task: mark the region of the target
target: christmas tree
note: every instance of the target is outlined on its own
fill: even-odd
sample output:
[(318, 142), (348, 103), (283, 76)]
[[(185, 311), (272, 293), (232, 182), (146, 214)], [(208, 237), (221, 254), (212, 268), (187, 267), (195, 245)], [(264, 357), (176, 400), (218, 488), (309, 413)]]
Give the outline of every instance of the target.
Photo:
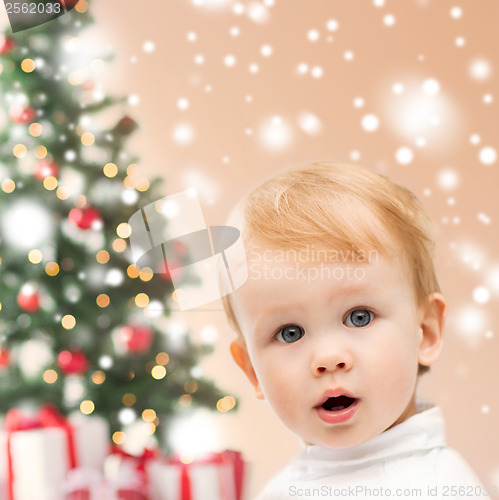
[[(78, 34), (92, 22), (87, 3), (81, 0), (70, 12), (43, 25), (13, 34), (8, 29), (0, 43), (0, 91), (5, 114), (0, 138), (0, 413), (14, 407), (36, 407), (43, 403), (53, 403), (64, 413), (79, 409), (84, 414), (101, 414), (109, 420), (114, 440), (119, 445), (126, 437), (122, 431), (125, 425), (137, 420), (149, 422), (152, 433), (164, 433), (168, 416), (195, 405), (226, 411), (234, 407), (235, 402), (231, 396), (226, 397), (209, 381), (204, 379), (198, 367), (199, 357), (209, 351), (209, 346), (192, 344), (187, 331), (169, 322), (173, 289), (168, 272), (161, 274), (150, 268), (139, 268), (132, 261), (129, 239), (131, 229), (127, 221), (136, 211), (162, 197), (159, 180), (148, 181), (124, 148), (125, 142), (138, 126), (130, 116), (117, 116), (111, 126), (103, 127), (100, 116), (127, 99), (108, 97), (82, 70), (66, 64), (64, 48), (78, 43)], [(103, 59), (94, 59), (92, 64), (105, 64)]]

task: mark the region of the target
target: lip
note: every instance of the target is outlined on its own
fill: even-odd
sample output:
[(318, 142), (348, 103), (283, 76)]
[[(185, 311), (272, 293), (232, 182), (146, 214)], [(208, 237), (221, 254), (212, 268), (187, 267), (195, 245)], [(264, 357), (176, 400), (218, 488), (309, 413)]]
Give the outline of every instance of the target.
[[(354, 416), (360, 404), (360, 399), (340, 387), (335, 389), (325, 391), (315, 408), (319, 416), (325, 423), (332, 424), (338, 424), (346, 422)], [(355, 400), (349, 407), (342, 410), (332, 412), (327, 410), (322, 407), (323, 403), (328, 399), (332, 397), (338, 397), (340, 396), (346, 396)]]

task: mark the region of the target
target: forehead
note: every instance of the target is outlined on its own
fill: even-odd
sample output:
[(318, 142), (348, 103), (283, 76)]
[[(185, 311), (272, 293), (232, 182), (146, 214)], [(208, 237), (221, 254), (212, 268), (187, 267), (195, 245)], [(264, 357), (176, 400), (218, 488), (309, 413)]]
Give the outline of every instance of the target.
[(328, 252), (319, 254), (312, 248), (303, 250), (301, 254), (264, 246), (254, 246), (248, 254), (248, 280), (231, 295), (231, 305), (244, 331), (244, 323), (251, 324), (262, 315), (294, 310), (317, 309), (354, 298), (360, 301), (375, 297), (380, 300), (391, 301), (406, 300), (416, 302), (408, 267), (400, 258), (388, 258), (371, 251), (370, 255)]

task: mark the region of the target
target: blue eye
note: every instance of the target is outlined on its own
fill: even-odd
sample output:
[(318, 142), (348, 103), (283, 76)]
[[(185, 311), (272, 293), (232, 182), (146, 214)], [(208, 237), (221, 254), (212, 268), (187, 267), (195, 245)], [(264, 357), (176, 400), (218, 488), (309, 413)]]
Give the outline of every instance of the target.
[(301, 339), (304, 335), (304, 330), (300, 327), (296, 325), (289, 325), (284, 327), (278, 331), (275, 338), (280, 342), (285, 343), (292, 343), (297, 341)]
[(372, 320), (374, 316), (371, 312), (365, 309), (355, 309), (349, 313), (345, 321), (345, 325), (351, 327), (355, 327), (359, 328), (367, 326)]

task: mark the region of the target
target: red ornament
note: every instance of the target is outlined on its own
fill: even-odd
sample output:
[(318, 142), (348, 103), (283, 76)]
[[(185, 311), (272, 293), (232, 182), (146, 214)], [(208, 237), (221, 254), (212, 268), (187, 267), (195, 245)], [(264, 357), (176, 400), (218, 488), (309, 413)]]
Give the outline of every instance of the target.
[(79, 0), (59, 0), (59, 3), (61, 3), (63, 7), (67, 8), (66, 9), (66, 10), (70, 10), (75, 7)]
[(52, 176), (57, 178), (59, 173), (59, 166), (57, 162), (46, 160), (41, 160), (36, 164), (34, 176), (40, 181), (44, 181), (47, 177)]
[(17, 105), (13, 105), (10, 109), (9, 114), (10, 118), (14, 123), (27, 124), (33, 122), (36, 116), (36, 111), (33, 107), (29, 106), (25, 107)]
[(88, 360), (84, 353), (78, 350), (70, 351), (65, 350), (59, 353), (57, 361), (59, 367), (64, 375), (73, 374), (83, 374), (87, 371), (89, 364)]
[(158, 267), (157, 273), (160, 277), (166, 281), (171, 283), (173, 280), (177, 280), (181, 278), (183, 273), (182, 270), (182, 266), (181, 262), (174, 259), (170, 259), (169, 261), (164, 264), (162, 262)]
[(10, 352), (7, 348), (3, 347), (5, 348), (0, 348), (0, 369), (5, 368), (7, 368), (10, 364)]
[(5, 55), (12, 51), (16, 45), (16, 44), (12, 38), (4, 36), (0, 36), (0, 55)]
[(35, 313), (39, 311), (40, 307), (40, 297), (36, 288), (34, 285), (28, 283), (24, 285), (20, 290), (17, 296), (17, 302), (19, 306), (24, 312), (31, 313)]
[(123, 326), (118, 333), (118, 337), (121, 343), (125, 345), (128, 351), (135, 354), (142, 354), (147, 352), (151, 347), (154, 337), (152, 330), (146, 326), (134, 325), (136, 326)]
[(132, 118), (128, 116), (124, 116), (118, 123), (116, 127), (117, 132), (124, 135), (128, 135), (132, 133), (136, 130), (137, 126), (137, 124)]
[(91, 80), (86, 80), (82, 85), (82, 89), (86, 91), (90, 91), (94, 90), (95, 86), (95, 83)]
[(86, 230), (93, 228), (94, 229), (99, 229), (102, 225), (102, 220), (100, 216), (100, 212), (95, 208), (90, 206), (83, 208), (73, 208), (70, 212), (68, 218), (71, 222), (81, 229)]

